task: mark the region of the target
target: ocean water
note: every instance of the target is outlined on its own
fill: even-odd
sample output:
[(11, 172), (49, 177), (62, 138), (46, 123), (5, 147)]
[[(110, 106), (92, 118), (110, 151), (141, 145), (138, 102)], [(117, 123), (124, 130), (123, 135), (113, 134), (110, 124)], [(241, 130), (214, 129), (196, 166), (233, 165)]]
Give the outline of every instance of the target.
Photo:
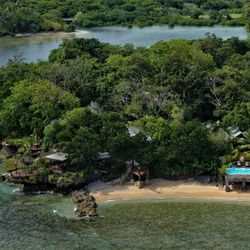
[(70, 199), (61, 195), (51, 193), (40, 195), (24, 195), (15, 186), (11, 186), (1, 183), (0, 188), (0, 250), (27, 249), (61, 249), (98, 249), (102, 250), (123, 249), (249, 249), (250, 239), (250, 202), (244, 202), (181, 200), (171, 199), (167, 200), (127, 201), (116, 201), (100, 204), (98, 210), (99, 217), (94, 218), (76, 219), (73, 212), (74, 206)]

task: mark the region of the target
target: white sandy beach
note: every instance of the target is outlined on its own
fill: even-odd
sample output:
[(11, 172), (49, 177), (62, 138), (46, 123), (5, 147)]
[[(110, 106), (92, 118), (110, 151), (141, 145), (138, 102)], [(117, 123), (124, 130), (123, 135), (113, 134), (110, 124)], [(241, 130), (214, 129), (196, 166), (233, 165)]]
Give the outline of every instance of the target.
[(113, 185), (110, 183), (106, 183), (99, 181), (93, 183), (88, 186), (90, 193), (96, 198), (97, 202), (104, 202), (116, 200), (150, 199), (178, 198), (208, 199), (219, 200), (243, 200), (250, 201), (250, 192), (244, 192), (238, 191), (225, 192), (225, 190), (212, 184), (202, 184), (198, 182), (194, 181), (172, 181), (161, 179), (154, 179), (150, 181), (150, 185), (140, 189), (134, 185), (127, 184), (123, 185)]
[[(84, 30), (76, 30), (72, 32), (65, 32), (61, 31), (57, 32), (48, 32), (30, 33), (19, 33), (15, 34), (15, 38), (32, 37), (44, 37), (48, 36), (57, 38), (66, 37), (76, 36), (77, 37), (82, 36), (89, 33), (88, 31)], [(5, 38), (7, 37), (2, 37)]]

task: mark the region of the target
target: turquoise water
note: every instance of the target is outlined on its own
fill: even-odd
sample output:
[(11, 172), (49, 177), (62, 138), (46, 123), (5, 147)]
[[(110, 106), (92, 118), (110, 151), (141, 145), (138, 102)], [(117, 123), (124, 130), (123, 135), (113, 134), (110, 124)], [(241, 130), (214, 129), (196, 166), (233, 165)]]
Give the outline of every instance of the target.
[(59, 35), (41, 36), (36, 36), (17, 38), (0, 38), (0, 66), (5, 65), (9, 59), (13, 59), (15, 56), (22, 58), (27, 62), (34, 62), (38, 60), (47, 60), (51, 50), (57, 48), (65, 37), (70, 38), (78, 37), (91, 38), (95, 38), (107, 43), (122, 45), (129, 43), (133, 44), (136, 46), (149, 46), (161, 40), (182, 39), (194, 39), (203, 38), (208, 33), (213, 33), (222, 38), (225, 39), (235, 36), (241, 39), (246, 39), (247, 35), (243, 27), (227, 27), (223, 26), (205, 27), (185, 27), (177, 26), (173, 28), (169, 28), (168, 26), (154, 26), (142, 28), (135, 27), (131, 28), (119, 27), (111, 26), (113, 27), (106, 27), (85, 29), (86, 33), (79, 31), (75, 35), (69, 34), (66, 36)]
[(250, 168), (227, 168), (226, 173), (229, 174), (241, 174), (245, 175), (243, 174), (249, 175), (250, 173)]
[[(67, 197), (50, 192), (42, 195), (26, 195), (21, 192), (21, 186), (11, 185), (4, 183), (0, 183), (0, 250), (7, 250), (24, 249), (45, 250), (94, 249), (98, 250), (143, 249), (238, 249), (249, 249), (250, 239), (250, 203), (237, 201), (203, 201), (187, 199), (179, 200), (175, 199), (139, 201), (116, 201), (99, 204), (98, 212), (99, 217), (78, 219), (74, 217), (74, 206), (71, 200)], [(0, 167), (0, 172), (4, 169)]]
[(75, 219), (73, 212), (74, 206), (69, 198), (56, 194), (50, 193), (43, 195), (26, 195), (15, 191), (15, 187), (1, 184), (0, 189), (0, 231), (0, 250), (25, 249), (58, 249), (62, 250), (75, 249), (95, 249), (99, 250), (134, 249), (248, 249), (250, 242), (249, 236), (250, 232), (250, 202), (240, 202), (185, 200), (176, 200), (172, 199), (166, 200), (131, 201), (111, 202), (101, 204), (98, 209), (99, 217), (93, 218)]

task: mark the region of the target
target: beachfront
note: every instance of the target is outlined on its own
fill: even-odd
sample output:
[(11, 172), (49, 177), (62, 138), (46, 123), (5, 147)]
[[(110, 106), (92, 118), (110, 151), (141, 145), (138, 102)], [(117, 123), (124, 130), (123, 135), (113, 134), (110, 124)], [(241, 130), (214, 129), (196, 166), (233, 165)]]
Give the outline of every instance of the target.
[(105, 183), (100, 181), (90, 184), (88, 188), (91, 194), (96, 198), (97, 202), (104, 202), (116, 200), (124, 200), (145, 199), (149, 199), (182, 198), (204, 199), (223, 200), (237, 200), (235, 201), (243, 200), (250, 201), (250, 192), (243, 192), (236, 190), (228, 193), (221, 187), (219, 187), (214, 184), (203, 184), (197, 181), (192, 180), (180, 181), (173, 181), (161, 179), (151, 179), (149, 185), (141, 189), (139, 189), (134, 185), (127, 184), (123, 185), (113, 185), (110, 183)]

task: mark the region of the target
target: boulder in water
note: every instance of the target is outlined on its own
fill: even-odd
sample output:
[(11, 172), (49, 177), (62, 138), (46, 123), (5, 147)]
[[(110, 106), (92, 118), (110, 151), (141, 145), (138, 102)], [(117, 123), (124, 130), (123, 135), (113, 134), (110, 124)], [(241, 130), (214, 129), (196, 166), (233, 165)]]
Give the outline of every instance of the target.
[(96, 209), (97, 211), (97, 206), (95, 198), (91, 195), (90, 196), (89, 191), (85, 190), (80, 190), (82, 191), (76, 191), (71, 194), (72, 201), (74, 202), (76, 206), (75, 211), (74, 211), (76, 216), (80, 217), (87, 216), (96, 216), (97, 214)]

